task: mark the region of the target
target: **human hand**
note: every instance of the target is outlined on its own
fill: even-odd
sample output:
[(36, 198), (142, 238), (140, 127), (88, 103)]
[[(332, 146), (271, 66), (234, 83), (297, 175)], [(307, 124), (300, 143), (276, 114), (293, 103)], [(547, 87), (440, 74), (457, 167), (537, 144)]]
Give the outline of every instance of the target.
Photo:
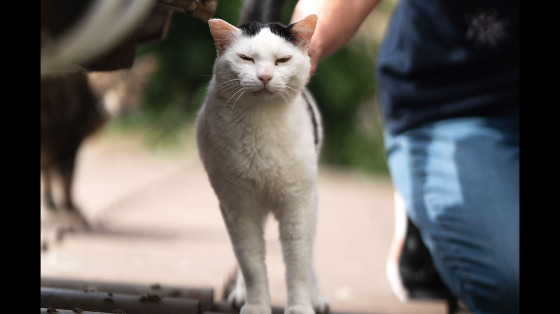
[(312, 76), (315, 74), (317, 67), (319, 59), (319, 55), (316, 49), (311, 45), (308, 50), (308, 54), (310, 58), (310, 63), (311, 67), (310, 68), (310, 72), (306, 83), (309, 83)]
[(204, 21), (207, 21), (213, 17), (216, 10), (218, 4), (218, 0), (205, 0), (207, 1), (203, 1), (199, 2), (196, 8), (192, 13), (194, 17), (198, 18)]

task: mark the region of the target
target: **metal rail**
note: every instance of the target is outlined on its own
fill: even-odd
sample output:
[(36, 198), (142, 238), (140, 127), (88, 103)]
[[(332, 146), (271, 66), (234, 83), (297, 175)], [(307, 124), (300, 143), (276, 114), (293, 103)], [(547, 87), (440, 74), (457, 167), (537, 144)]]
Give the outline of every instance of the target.
[(213, 304), (214, 293), (212, 288), (196, 287), (188, 287), (154, 284), (135, 284), (116, 282), (92, 281), (42, 277), (40, 286), (45, 287), (71, 289), (81, 291), (110, 293), (117, 293), (135, 295), (139, 297), (145, 294), (150, 295), (157, 295), (162, 298), (172, 297), (198, 300), (201, 312), (210, 310)]

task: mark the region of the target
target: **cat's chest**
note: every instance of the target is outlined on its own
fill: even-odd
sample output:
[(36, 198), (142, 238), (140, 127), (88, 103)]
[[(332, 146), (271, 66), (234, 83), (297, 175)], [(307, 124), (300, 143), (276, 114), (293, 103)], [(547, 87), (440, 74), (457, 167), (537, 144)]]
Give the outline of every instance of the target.
[(311, 135), (305, 123), (305, 111), (301, 111), (296, 108), (276, 108), (276, 109), (256, 111), (236, 115), (232, 114), (215, 121), (218, 133), (214, 132), (216, 143), (214, 149), (221, 157), (221, 162), (226, 171), (234, 172), (238, 175), (246, 177), (268, 175), (282, 176), (295, 171), (304, 171), (308, 164), (312, 164), (315, 159)]
[(233, 119), (229, 125), (227, 143), (234, 152), (241, 158), (246, 158), (266, 165), (272, 162), (281, 162), (286, 163), (285, 159), (294, 156), (298, 149), (298, 146), (302, 145), (300, 136), (302, 131), (297, 118), (292, 116), (278, 115), (267, 113), (258, 113), (235, 119)]

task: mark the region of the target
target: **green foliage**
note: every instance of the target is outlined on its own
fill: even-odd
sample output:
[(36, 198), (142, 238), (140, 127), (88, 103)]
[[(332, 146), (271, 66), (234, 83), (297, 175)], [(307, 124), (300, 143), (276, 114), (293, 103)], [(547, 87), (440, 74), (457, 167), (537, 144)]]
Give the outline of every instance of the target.
[(344, 48), (325, 60), (319, 63), (316, 73), (312, 78), (309, 87), (312, 91), (319, 105), (323, 116), (324, 132), (324, 146), (322, 154), (322, 163), (350, 167), (378, 173), (387, 173), (383, 150), (382, 132), (378, 117), (374, 108), (375, 104), (374, 57), (366, 52), (365, 46), (358, 42), (353, 42), (351, 47)]
[[(186, 14), (174, 13), (169, 31), (165, 40), (137, 47), (137, 56), (154, 53), (158, 56), (158, 68), (153, 74), (148, 84), (141, 104), (138, 110), (121, 116), (112, 126), (119, 130), (132, 130), (141, 132), (147, 145), (154, 148), (163, 148), (175, 145), (181, 145), (183, 130), (192, 126), (197, 112), (203, 102), (208, 84), (211, 78), (213, 65), (216, 55), (216, 51), (212, 37), (207, 24), (203, 21)], [(236, 21), (241, 1), (221, 1), (214, 16), (230, 21)]]
[[(153, 146), (180, 145), (182, 129), (192, 128), (197, 111), (202, 104), (211, 75), (216, 52), (212, 37), (206, 23), (189, 15), (175, 13), (167, 36), (164, 41), (138, 47), (137, 55), (156, 53), (159, 58), (159, 66), (148, 85), (143, 102), (137, 111), (130, 113), (119, 118), (117, 122), (118, 128), (142, 130), (149, 145)], [(366, 51), (365, 44), (354, 40), (350, 45), (320, 63), (316, 72), (311, 81), (309, 86), (316, 98), (323, 116), (325, 138), (321, 161), (326, 164), (341, 166), (378, 173), (387, 173), (383, 152), (381, 130), (379, 119), (374, 108), (375, 89), (374, 76), (374, 64), (375, 56)], [(241, 1), (220, 1), (215, 16), (237, 25)], [(296, 1), (289, 0), (285, 8), (287, 24), (292, 9)]]

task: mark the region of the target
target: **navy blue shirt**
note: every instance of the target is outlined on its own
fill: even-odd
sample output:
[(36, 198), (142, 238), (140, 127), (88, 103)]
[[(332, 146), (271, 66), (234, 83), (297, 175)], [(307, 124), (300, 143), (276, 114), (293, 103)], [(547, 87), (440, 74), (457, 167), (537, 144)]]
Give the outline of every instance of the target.
[(492, 1), (466, 0), (400, 0), (394, 11), (378, 56), (376, 69), (378, 93), (385, 129), (393, 133), (399, 133), (426, 123), (447, 118), (469, 116), (519, 115), (519, 0)]

